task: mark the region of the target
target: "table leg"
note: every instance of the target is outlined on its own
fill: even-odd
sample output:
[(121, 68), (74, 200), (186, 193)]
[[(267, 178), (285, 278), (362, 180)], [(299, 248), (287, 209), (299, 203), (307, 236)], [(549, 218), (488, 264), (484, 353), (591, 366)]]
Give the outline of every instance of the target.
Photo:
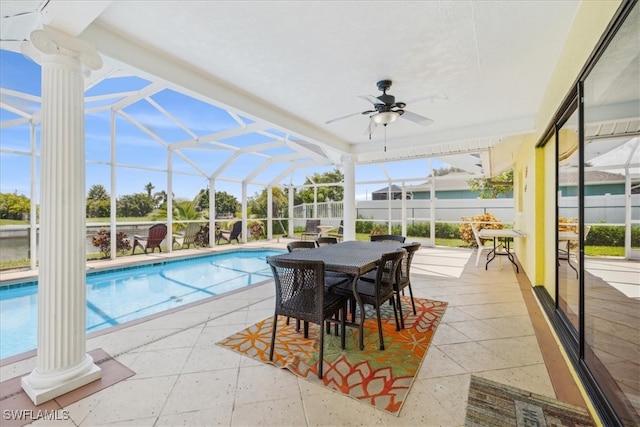
[(510, 243), (511, 239), (509, 238), (505, 238), (506, 244), (506, 246), (507, 256), (511, 263), (515, 266), (517, 274), (518, 272), (519, 274), (519, 268), (516, 262), (515, 263), (515, 258), (511, 252), (510, 251)]
[[(485, 265), (485, 270), (488, 270), (488, 264), (494, 259), (495, 259), (497, 251), (497, 237), (494, 237), (493, 240), (493, 248), (487, 255), (488, 260), (487, 261)], [(491, 255), (493, 256), (490, 258), (488, 258), (490, 254)]]
[(364, 350), (364, 324), (365, 318), (364, 305), (359, 294), (357, 290), (357, 283), (359, 279), (359, 275), (355, 275), (353, 280), (353, 284), (352, 286), (354, 297), (356, 301), (360, 314), (360, 321), (358, 325), (359, 333), (359, 344), (360, 350)]
[(570, 268), (572, 268), (576, 273), (576, 278), (579, 278), (579, 273), (577, 269), (571, 264), (570, 259), (570, 249), (571, 241), (567, 241), (567, 262)]

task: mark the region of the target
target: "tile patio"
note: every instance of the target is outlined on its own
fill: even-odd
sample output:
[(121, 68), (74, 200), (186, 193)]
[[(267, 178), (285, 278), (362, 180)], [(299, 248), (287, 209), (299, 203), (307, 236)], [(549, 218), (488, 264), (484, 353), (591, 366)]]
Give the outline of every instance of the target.
[[(70, 419), (53, 422), (36, 421), (33, 425), (86, 426), (105, 425), (140, 426), (203, 425), (249, 426), (258, 425), (326, 426), (357, 425), (409, 426), (463, 426), (471, 374), (578, 405), (585, 406), (545, 321), (523, 273), (517, 275), (509, 263), (491, 262), (488, 271), (475, 265), (475, 252), (465, 249), (423, 248), (416, 253), (412, 269), (414, 296), (446, 301), (449, 305), (399, 417), (394, 416), (307, 382), (284, 370), (260, 363), (216, 345), (217, 341), (257, 321), (273, 315), (273, 286), (270, 282), (118, 329), (88, 336), (87, 351), (101, 349), (135, 372), (133, 376), (66, 406)], [(1, 366), (0, 373), (2, 381), (29, 373), (35, 366), (35, 357)], [(161, 258), (205, 251), (204, 249), (178, 251), (171, 254), (140, 255), (107, 262), (111, 268), (117, 263), (137, 262), (148, 257)], [(284, 248), (286, 241), (259, 246)], [(96, 262), (90, 266), (98, 269), (101, 264)], [(256, 247), (252, 242), (242, 247)]]

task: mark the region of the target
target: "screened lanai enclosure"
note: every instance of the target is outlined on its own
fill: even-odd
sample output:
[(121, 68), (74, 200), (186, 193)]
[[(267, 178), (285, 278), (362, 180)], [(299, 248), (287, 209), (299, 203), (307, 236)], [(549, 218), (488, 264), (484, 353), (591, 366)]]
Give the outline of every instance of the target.
[[(504, 226), (525, 232), (513, 245), (521, 268), (515, 275), (528, 279), (592, 403), (607, 425), (639, 425), (638, 324), (640, 232), (640, 52), (638, 42), (640, 23), (637, 1), (371, 2), (181, 2), (109, 1), (3, 0), (0, 33), (0, 261), (28, 260), (32, 276), (38, 270), (39, 331), (37, 366), (21, 383), (36, 405), (68, 390), (68, 377), (78, 386), (100, 378), (100, 370), (86, 353), (84, 335), (76, 333), (85, 322), (86, 254), (95, 250), (91, 237), (104, 226), (109, 242), (103, 253), (118, 256), (118, 233), (143, 234), (154, 223), (166, 224), (165, 251), (178, 250), (173, 239), (189, 222), (203, 225), (205, 246), (216, 245), (216, 230), (242, 220), (242, 242), (295, 236), (313, 218), (331, 232), (343, 224), (343, 240), (367, 239), (372, 232), (401, 234), (427, 245), (465, 246), (457, 228), (469, 218), (489, 214)], [(494, 186), (511, 169), (505, 191), (495, 198), (483, 198), (470, 187), (470, 180), (484, 179)], [(390, 23), (396, 28), (379, 37), (371, 29)], [(131, 262), (153, 260), (155, 256), (137, 255)]]
[[(146, 194), (166, 203), (165, 217), (159, 216), (157, 222), (185, 224), (185, 219), (167, 215), (179, 201), (194, 201), (208, 189), (208, 212), (215, 211), (215, 193), (222, 192), (233, 195), (241, 202), (241, 218), (247, 218), (247, 199), (266, 190), (271, 198), (271, 188), (281, 188), (288, 199), (283, 203), (269, 203), (264, 216), (252, 215), (252, 219), (264, 222), (265, 238), (273, 238), (274, 220), (280, 227), (280, 234), (291, 234), (309, 218), (317, 218), (337, 228), (343, 217), (343, 200), (326, 200), (318, 195), (317, 188), (331, 186), (343, 188), (344, 182), (314, 183), (313, 178), (324, 173), (343, 168), (343, 161), (354, 163), (347, 154), (287, 133), (265, 121), (254, 119), (193, 94), (107, 67), (85, 82), (85, 107), (86, 187), (89, 199), (92, 187), (101, 186), (110, 200), (103, 210), (109, 212), (111, 233), (123, 230), (132, 233), (149, 226), (150, 222), (130, 220), (129, 215), (118, 214), (117, 203), (131, 202), (133, 194)], [(356, 217), (389, 229), (400, 226), (405, 233), (407, 225), (419, 222), (434, 228), (437, 212), (434, 203), (438, 180), (428, 178), (436, 171), (456, 167), (457, 189), (465, 189), (468, 178), (489, 176), (488, 160), (493, 140), (476, 140), (453, 145), (432, 146), (433, 156), (414, 156), (404, 152), (363, 156), (362, 162), (355, 164), (355, 192), (349, 196), (357, 203), (363, 203)], [(14, 226), (5, 231), (5, 254), (12, 257), (29, 255), (33, 269), (37, 259), (40, 144), (40, 67), (21, 53), (3, 50), (1, 54), (4, 74), (2, 92), (1, 164), (2, 192), (24, 195), (33, 202), (26, 218), (31, 218), (30, 226)], [(396, 200), (383, 203), (366, 204), (373, 190), (397, 185), (404, 187), (421, 186), (422, 202), (413, 201), (407, 206)], [(293, 195), (306, 184), (306, 188), (314, 188), (314, 203), (294, 206)], [(219, 219), (205, 211), (199, 221), (207, 220), (212, 234), (216, 226), (228, 222), (228, 215)], [(464, 210), (439, 218), (454, 223), (460, 220)], [(106, 224), (88, 222), (88, 237)], [(479, 214), (488, 208), (486, 203), (472, 203)], [(111, 257), (117, 254), (116, 239), (112, 239)], [(514, 215), (509, 212), (505, 219), (510, 223)], [(169, 227), (168, 242), (175, 227)], [(425, 237), (436, 236), (432, 229)]]
[[(438, 235), (456, 238), (455, 231), (463, 218), (489, 212), (508, 226), (518, 226), (523, 214), (513, 199), (513, 190), (496, 199), (483, 199), (469, 189), (469, 179), (488, 178), (511, 167), (508, 160), (519, 147), (522, 138), (510, 137), (508, 145), (497, 138), (474, 139), (408, 150), (380, 151), (355, 156), (287, 132), (269, 122), (248, 116), (191, 92), (128, 73), (114, 67), (106, 67), (86, 80), (84, 92), (86, 165), (86, 187), (89, 199), (94, 185), (105, 189), (103, 211), (109, 222), (87, 223), (87, 252), (96, 252), (90, 240), (100, 228), (107, 226), (114, 234), (121, 230), (130, 235), (146, 230), (154, 221), (172, 225), (165, 242), (172, 242), (172, 232), (178, 232), (190, 221), (208, 224), (211, 235), (208, 240), (213, 246), (215, 226), (224, 228), (236, 211), (215, 216), (216, 194), (232, 194), (240, 203), (239, 217), (262, 222), (264, 234), (254, 237), (271, 239), (281, 235), (292, 235), (311, 217), (337, 229), (344, 216), (344, 200), (329, 200), (322, 188), (340, 188), (339, 194), (348, 194), (355, 204), (355, 230), (369, 232), (373, 228), (423, 239), (424, 244), (435, 245)], [(22, 53), (2, 50), (0, 59), (3, 64), (0, 157), (2, 193), (23, 195), (33, 202), (23, 216), (30, 225), (4, 226), (1, 235), (2, 261), (29, 258), (32, 269), (37, 265), (41, 103), (39, 66)], [(601, 223), (614, 228), (620, 237), (615, 244), (625, 247), (614, 254), (627, 258), (638, 258), (638, 232), (640, 216), (637, 137), (615, 137), (616, 132), (636, 125), (630, 121), (591, 126), (587, 131), (593, 139), (588, 155), (586, 223), (597, 228)], [(577, 191), (576, 154), (563, 160), (561, 216), (571, 217)], [(120, 203), (136, 203), (135, 195), (146, 194), (165, 206), (153, 221), (136, 219), (117, 208)], [(354, 165), (354, 192), (344, 192), (344, 182), (314, 182), (314, 178), (336, 170), (344, 172), (344, 164)], [(176, 217), (174, 206), (185, 201), (196, 203), (205, 196), (204, 210), (198, 217)], [(247, 200), (266, 192), (261, 216), (247, 210)], [(313, 202), (295, 204), (294, 195), (306, 188), (313, 192)], [(285, 200), (273, 201), (272, 189), (279, 188)], [(114, 237), (110, 254), (113, 259), (118, 253)], [(243, 239), (252, 236), (245, 221)], [(174, 245), (165, 244), (170, 252)]]

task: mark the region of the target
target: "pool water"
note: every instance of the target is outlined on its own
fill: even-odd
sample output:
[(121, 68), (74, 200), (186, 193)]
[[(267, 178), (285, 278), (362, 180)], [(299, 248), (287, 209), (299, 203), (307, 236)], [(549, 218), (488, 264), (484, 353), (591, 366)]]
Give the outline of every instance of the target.
[[(87, 274), (86, 296), (87, 300), (87, 332), (91, 332), (157, 313), (186, 304), (246, 287), (272, 278), (271, 270), (266, 262), (266, 256), (284, 253), (276, 250), (236, 251), (182, 260), (170, 261), (157, 264)], [(37, 344), (37, 282), (0, 287), (0, 360), (35, 348)]]

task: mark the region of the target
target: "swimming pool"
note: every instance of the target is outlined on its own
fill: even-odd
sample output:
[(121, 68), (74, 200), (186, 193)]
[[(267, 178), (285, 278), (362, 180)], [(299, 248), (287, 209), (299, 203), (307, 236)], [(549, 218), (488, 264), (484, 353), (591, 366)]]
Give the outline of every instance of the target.
[[(266, 262), (266, 256), (284, 253), (276, 250), (242, 250), (215, 254), (199, 257), (91, 273), (87, 273), (87, 315), (87, 332), (92, 332), (157, 313), (196, 301), (230, 292), (272, 278), (271, 270)], [(37, 282), (30, 282), (0, 287), (0, 359), (35, 349), (37, 344)]]

